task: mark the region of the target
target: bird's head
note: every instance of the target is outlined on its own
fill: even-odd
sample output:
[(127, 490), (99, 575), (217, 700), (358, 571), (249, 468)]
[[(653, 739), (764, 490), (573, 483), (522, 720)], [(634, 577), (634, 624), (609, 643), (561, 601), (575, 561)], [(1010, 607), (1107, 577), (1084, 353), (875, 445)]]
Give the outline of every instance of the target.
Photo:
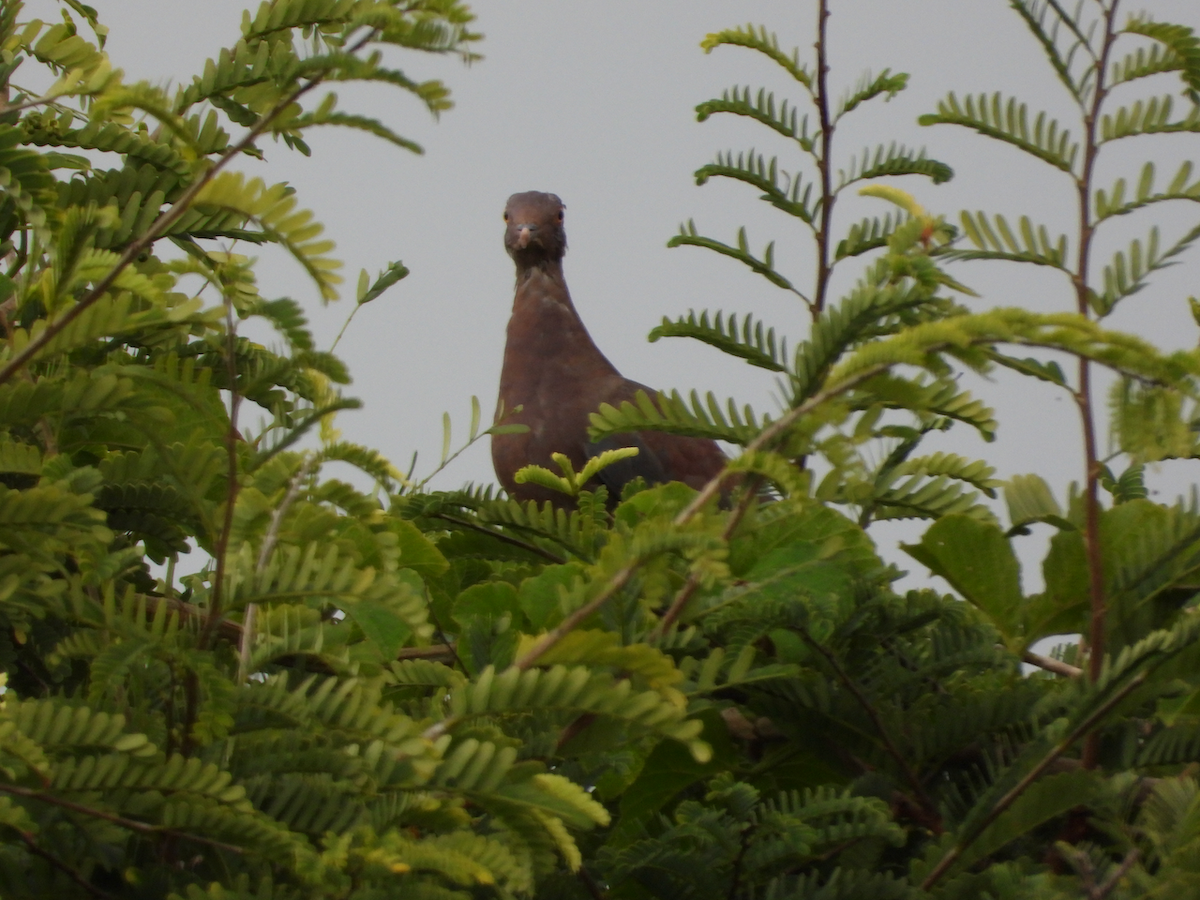
[(506, 225), (505, 246), (508, 253), (520, 266), (536, 265), (539, 261), (560, 261), (566, 250), (567, 244), (564, 227), (564, 216), (565, 206), (557, 195), (534, 191), (513, 194), (507, 201), (504, 216)]

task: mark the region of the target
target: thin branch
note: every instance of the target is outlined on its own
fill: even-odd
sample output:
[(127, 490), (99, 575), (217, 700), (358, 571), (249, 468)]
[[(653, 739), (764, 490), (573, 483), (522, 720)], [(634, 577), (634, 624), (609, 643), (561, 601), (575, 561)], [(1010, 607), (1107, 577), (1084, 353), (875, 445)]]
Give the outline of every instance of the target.
[[(256, 565), (256, 572), (260, 575), (265, 568), (278, 540), (278, 534), (283, 519), (300, 492), (302, 484), (316, 463), (316, 457), (308, 457), (290, 480), (288, 489), (278, 507), (273, 511), (270, 524), (263, 539)], [(240, 636), (238, 642), (239, 651), (238, 684), (244, 684), (249, 674), (249, 666), (257, 615), (257, 604), (251, 603), (246, 607)]]
[(833, 210), (837, 194), (832, 188), (832, 142), (835, 123), (830, 115), (828, 98), (827, 75), (830, 69), (827, 56), (827, 22), (829, 17), (828, 0), (820, 0), (818, 12), (818, 33), (816, 45), (817, 62), (815, 99), (819, 117), (821, 132), (821, 149), (817, 164), (821, 182), (821, 225), (816, 231), (817, 255), (817, 281), (814, 301), (809, 307), (814, 319), (822, 313), (826, 304), (832, 266), (829, 260)]
[[(536, 660), (596, 611), (627, 583), (640, 565), (640, 561), (635, 560), (624, 567), (613, 576), (597, 597), (562, 622), (556, 628), (542, 636), (527, 653), (514, 664), (524, 670), (532, 666)], [(816, 394), (765, 429), (745, 447), (747, 453), (763, 448), (793, 425), (797, 420), (828, 400), (889, 369), (892, 364), (876, 364), (848, 377), (833, 387)], [(711, 479), (687, 507), (676, 516), (674, 523), (677, 527), (687, 524), (719, 492), (724, 481), (735, 474), (726, 468)], [(440, 723), (429, 730), (434, 731), (449, 723)]]
[[(152, 618), (158, 604), (167, 603), (171, 612), (179, 614), (181, 621), (191, 618), (204, 618), (205, 611), (194, 605), (173, 599), (147, 595), (145, 599), (147, 604), (147, 614)], [(445, 646), (439, 646), (402, 648), (397, 652), (396, 659), (400, 660), (411, 659), (428, 659), (438, 661), (447, 661), (453, 657), (453, 649), (448, 650)], [(240, 643), (244, 627), (236, 621), (224, 619), (218, 624), (218, 633), (232, 644)]]
[[(0, 369), (0, 385), (5, 382), (26, 365), (79, 316), (98, 301), (113, 285), (120, 274), (135, 261), (173, 224), (189, 211), (197, 195), (235, 158), (251, 147), (279, 116), (307, 93), (321, 84), (324, 79), (320, 74), (292, 92), (252, 126), (241, 140), (230, 148), (182, 193), (177, 201), (151, 224), (143, 234), (128, 244), (114, 265), (80, 301), (60, 318), (48, 324), (45, 329)], [(373, 28), (366, 36), (344, 52), (354, 54), (368, 43), (375, 32)]]
[(237, 383), (236, 350), (237, 335), (231, 296), (226, 292), (225, 301), (227, 318), (226, 337), (226, 373), (230, 394), (229, 422), (226, 433), (227, 483), (223, 524), (214, 547), (215, 568), (210, 597), (208, 617), (200, 638), (200, 647), (207, 647), (214, 629), (223, 611), (223, 593), (228, 545), (232, 533), (235, 507), (239, 490), (238, 473), (238, 446), (240, 438), (237, 428), (238, 414), (242, 398)]
[(739, 896), (739, 890), (746, 854), (749, 850), (751, 838), (755, 829), (751, 826), (743, 829), (739, 837), (739, 851), (733, 862), (730, 888), (726, 896), (731, 900)]
[(454, 642), (446, 642), (437, 646), (408, 648), (399, 649), (396, 656), (397, 660), (418, 659), (423, 659), (441, 662), (451, 662), (457, 660)]
[(500, 541), (526, 550), (542, 557), (553, 563), (560, 564), (566, 563), (567, 559), (530, 542), (499, 532), (495, 531), (477, 523), (442, 513), (433, 513), (428, 517), (442, 520), (492, 537)]
[(0, 792), (28, 798), (42, 802), (91, 817), (100, 819), (141, 834), (171, 836), (193, 841), (219, 849), (241, 854), (245, 852), (244, 848), (213, 840), (196, 834), (162, 826), (153, 825), (73, 802), (61, 797), (12, 784), (0, 783)]
[(973, 833), (961, 841), (946, 853), (921, 884), (921, 890), (928, 890), (941, 879), (967, 848), (1004, 812), (1074, 743), (1089, 732), (1114, 708), (1148, 679), (1149, 673), (1143, 670), (1123, 688), (1055, 745), (1037, 765), (996, 803), (983, 820), (973, 829)]
[(614, 595), (625, 586), (640, 566), (640, 560), (634, 560), (618, 571), (595, 598), (564, 619), (560, 624), (540, 638), (526, 654), (514, 663), (519, 670), (527, 670), (545, 653), (588, 618), (595, 613)]
[[(795, 424), (798, 420), (829, 400), (888, 370), (899, 363), (877, 363), (847, 377), (833, 386), (817, 393), (763, 430), (757, 437), (745, 446), (745, 452), (752, 452), (764, 448)], [(561, 640), (575, 627), (598, 609), (621, 588), (626, 584), (640, 565), (640, 561), (635, 560), (616, 573), (596, 598), (539, 639), (527, 654), (515, 664), (526, 670), (542, 655)], [(676, 528), (686, 524), (719, 493), (724, 482), (738, 473), (725, 468), (710, 480), (691, 502), (672, 520)], [(1007, 342), (1031, 346), (1043, 346), (1038, 342), (1009, 337)], [(440, 723), (432, 727), (429, 733), (443, 733), (449, 723)], [(926, 347), (926, 353), (935, 353), (950, 344)], [(981, 339), (972, 343), (987, 342)]]
[(424, 592), (428, 613), (441, 640), (441, 645), (438, 649), (442, 650), (448, 655), (451, 666), (457, 664), (458, 668), (469, 678), (470, 672), (457, 652), (456, 644), (450, 640), (436, 614), (427, 585)]
[(1113, 892), (1120, 882), (1137, 861), (1140, 855), (1139, 848), (1132, 848), (1127, 854), (1121, 863), (1104, 882), (1089, 889), (1089, 895), (1088, 900), (1104, 900)]
[(1082, 669), (1062, 661), (1026, 650), (1022, 655), (1022, 661), (1047, 671), (1070, 678), (1077, 678), (1084, 674)]
[(114, 900), (115, 895), (105, 891), (92, 884), (76, 870), (63, 861), (41, 847), (35, 842), (31, 833), (23, 831), (17, 831), (18, 835), (31, 853), (45, 860), (56, 869), (62, 872), (72, 881), (93, 897), (101, 898), (101, 900)]
[[(803, 417), (822, 404), (879, 374), (891, 368), (891, 364), (876, 364), (865, 369), (831, 387), (817, 393), (770, 425), (745, 447), (745, 452), (752, 452), (764, 448)], [(674, 521), (677, 526), (687, 524), (721, 489), (723, 482), (735, 474), (726, 468), (709, 481), (688, 506), (677, 515)]]
[(52, 96), (47, 95), (29, 100), (21, 103), (11, 104), (0, 104), (0, 116), (5, 116), (39, 106), (46, 105), (55, 105), (57, 99), (67, 94), (56, 94)]
[(1097, 60), (1095, 52), (1092, 48), (1086, 34), (1080, 30), (1073, 17), (1069, 15), (1057, 0), (1047, 0), (1049, 6), (1054, 9), (1064, 23), (1068, 28), (1076, 37), (1080, 44), (1086, 51), (1093, 60)]
[(277, 508), (273, 511), (271, 521), (264, 537), (256, 565), (257, 572), (261, 573), (266, 566), (277, 542), (279, 530), (284, 517), (299, 495), (304, 481), (317, 465), (317, 457), (309, 457), (292, 477), (289, 482), (288, 490)]
[[(1088, 636), (1089, 674), (1094, 683), (1102, 673), (1106, 630), (1106, 602), (1100, 529), (1099, 482), (1101, 466), (1098, 460), (1095, 417), (1093, 411), (1090, 360), (1080, 356), (1078, 368), (1078, 391), (1074, 394), (1083, 430), (1085, 463), (1084, 516), (1084, 540), (1087, 560), (1090, 608)], [(1099, 57), (1095, 62), (1096, 84), (1090, 106), (1084, 109), (1085, 136), (1083, 165), (1077, 185), (1080, 229), (1079, 251), (1075, 279), (1077, 312), (1090, 319), (1089, 291), (1087, 282), (1095, 227), (1092, 222), (1091, 193), (1098, 148), (1097, 128), (1106, 94), (1105, 71), (1110, 52), (1115, 39), (1114, 26), (1119, 0), (1114, 0), (1105, 14), (1105, 33)], [(1085, 768), (1094, 768), (1098, 763), (1098, 736), (1089, 736), (1083, 754)]]
[(593, 900), (606, 900), (606, 896), (594, 879), (582, 865), (576, 873), (578, 879), (583, 885), (585, 889)]
[[(666, 633), (682, 614), (701, 582), (700, 576), (693, 571), (688, 577), (665, 614), (650, 636), (651, 643)], [(737, 506), (730, 514), (721, 535), (722, 541), (727, 543), (738, 526), (750, 506), (757, 498), (758, 487), (761, 482), (761, 476), (753, 476), (745, 486), (745, 492)]]
[(855, 698), (867, 714), (880, 737), (888, 754), (895, 761), (937, 833), (942, 833), (941, 817), (934, 802), (925, 789), (918, 776), (894, 742), (873, 704), (862, 692), (830, 651), (814, 639), (805, 627), (800, 627), (798, 631), (802, 639), (823, 657), (843, 684)]

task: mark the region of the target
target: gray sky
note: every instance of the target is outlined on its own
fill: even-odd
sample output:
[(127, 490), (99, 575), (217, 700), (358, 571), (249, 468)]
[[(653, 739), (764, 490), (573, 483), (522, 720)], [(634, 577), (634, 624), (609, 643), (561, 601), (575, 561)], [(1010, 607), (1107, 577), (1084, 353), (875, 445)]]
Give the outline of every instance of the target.
[[(456, 446), (466, 432), (471, 394), (492, 414), (512, 290), (512, 266), (501, 245), (503, 202), (512, 191), (555, 191), (568, 205), (567, 279), (576, 303), (595, 340), (625, 375), (659, 388), (700, 389), (774, 412), (772, 377), (691, 341), (646, 342), (650, 328), (691, 308), (754, 313), (794, 342), (807, 333), (808, 314), (799, 304), (734, 261), (695, 248), (665, 249), (680, 222), (693, 217), (702, 233), (730, 243), (743, 223), (756, 253), (774, 238), (778, 268), (803, 287), (812, 283), (813, 246), (799, 223), (759, 202), (751, 188), (730, 182), (696, 187), (691, 173), (721, 150), (756, 148), (791, 172), (801, 164), (785, 140), (745, 119), (722, 115), (697, 124), (693, 107), (734, 84), (767, 87), (801, 102), (801, 91), (758, 53), (728, 46), (706, 55), (698, 46), (705, 33), (750, 22), (765, 25), (811, 61), (815, 2), (708, 0), (482, 1), (474, 3), (485, 59), (467, 68), (453, 60), (410, 54), (397, 56), (396, 63), (415, 79), (441, 77), (451, 88), (457, 106), (435, 123), (413, 99), (383, 87), (341, 91), (341, 109), (374, 115), (427, 148), (425, 156), (413, 156), (365, 134), (333, 129), (312, 136), (312, 160), (267, 144), (268, 164), (247, 167), (269, 181), (290, 181), (336, 242), (345, 265), (346, 298), (324, 310), (298, 267), (264, 250), (259, 282), (265, 295), (293, 295), (309, 308), (320, 344), (328, 346), (352, 307), (357, 272), (400, 259), (413, 270), (408, 278), (358, 314), (338, 349), (356, 379), (348, 392), (364, 400), (366, 409), (338, 417), (345, 437), (378, 448), (403, 468), (418, 449), (418, 474), (430, 471), (441, 449), (441, 412), (452, 413)], [(951, 89), (961, 94), (1000, 90), (1052, 112), (1078, 134), (1063, 91), (1019, 18), (1004, 0), (834, 0), (830, 25), (834, 93), (842, 94), (868, 69), (910, 72), (910, 88), (886, 104), (876, 100), (845, 120), (834, 145), (838, 160), (891, 140), (922, 147), (955, 169), (955, 180), (939, 187), (916, 177), (889, 180), (952, 221), (962, 207), (1031, 217), (1054, 231), (1074, 228), (1073, 187), (1068, 178), (1012, 149), (953, 127), (920, 128), (915, 121)], [(91, 0), (112, 30), (108, 50), (129, 79), (182, 80), (237, 37), (243, 0)], [(1081, 469), (1077, 420), (1073, 405), (1040, 383), (1001, 376), (973, 384), (998, 413), (1002, 437), (989, 447), (960, 427), (942, 446), (996, 464), (1001, 477), (1035, 470), (1048, 478), (1060, 498)], [(1193, 345), (1197, 334), (1185, 296), (1200, 293), (1200, 263), (1194, 254), (1135, 297), (1110, 322), (1171, 347)], [(1074, 309), (1069, 286), (1061, 275), (1011, 264), (962, 264), (953, 273), (985, 295), (976, 306), (1021, 305), (1046, 312)], [(1137, 179), (1140, 154), (1158, 152), (1160, 184), (1170, 179), (1182, 158), (1200, 159), (1200, 136), (1140, 138), (1101, 159), (1102, 180)], [(1200, 220), (1197, 209), (1159, 210), (1122, 219), (1113, 250), (1162, 221), (1165, 239)], [(434, 481), (435, 488), (494, 481), (485, 440)], [(1200, 28), (1197, 0), (1126, 1), (1122, 8)], [(847, 196), (838, 205), (838, 232), (860, 217), (890, 211), (881, 201)], [(1191, 463), (1165, 468), (1159, 480), (1164, 499), (1195, 481)], [(1178, 78), (1160, 75), (1154, 92), (1178, 95)], [(881, 546), (894, 545), (899, 529), (872, 529)], [(844, 290), (859, 271), (848, 265), (837, 283)]]

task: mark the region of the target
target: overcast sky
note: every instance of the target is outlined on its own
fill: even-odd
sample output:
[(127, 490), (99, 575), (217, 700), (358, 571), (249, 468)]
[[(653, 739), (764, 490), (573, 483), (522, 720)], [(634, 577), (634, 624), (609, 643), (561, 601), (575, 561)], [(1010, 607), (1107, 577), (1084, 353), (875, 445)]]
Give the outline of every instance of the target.
[[(451, 412), (457, 444), (467, 428), (470, 395), (478, 395), (488, 418), (494, 406), (514, 274), (503, 248), (501, 213), (508, 194), (533, 189), (557, 192), (568, 205), (566, 277), (576, 304), (597, 343), (625, 375), (659, 388), (709, 391), (774, 412), (772, 377), (688, 340), (647, 343), (646, 334), (662, 318), (705, 308), (754, 313), (794, 341), (806, 334), (808, 315), (798, 302), (733, 261), (696, 248), (665, 248), (681, 222), (693, 217), (702, 233), (731, 243), (743, 223), (756, 253), (775, 239), (777, 267), (801, 286), (812, 283), (813, 249), (804, 227), (758, 200), (752, 188), (731, 182), (696, 187), (692, 173), (721, 150), (757, 148), (790, 172), (802, 164), (786, 140), (745, 119), (724, 115), (697, 124), (693, 107), (734, 85), (764, 86), (802, 102), (799, 88), (756, 52), (725, 46), (706, 56), (698, 45), (706, 33), (753, 21), (777, 32), (781, 45), (811, 61), (816, 0), (613, 0), (590, 2), (481, 0), (474, 3), (484, 59), (469, 67), (450, 59), (407, 53), (394, 60), (414, 79), (443, 78), (457, 105), (436, 123), (413, 98), (383, 87), (341, 91), (341, 109), (374, 115), (425, 147), (425, 156), (412, 155), (364, 134), (337, 129), (313, 134), (311, 160), (267, 143), (268, 163), (248, 166), (268, 181), (290, 181), (336, 242), (346, 278), (345, 299), (323, 310), (297, 266), (265, 250), (259, 278), (264, 295), (292, 295), (309, 309), (321, 344), (327, 347), (350, 312), (357, 274), (400, 258), (413, 273), (356, 317), (337, 351), (349, 363), (364, 410), (339, 416), (345, 438), (377, 447), (404, 469), (419, 450), (418, 474), (430, 471), (440, 451), (442, 411)], [(910, 72), (910, 88), (886, 104), (876, 100), (844, 121), (834, 148), (841, 165), (865, 146), (894, 141), (922, 147), (955, 169), (955, 180), (939, 187), (917, 177), (890, 180), (954, 222), (961, 207), (1030, 216), (1054, 232), (1074, 229), (1073, 185), (1064, 174), (958, 127), (916, 125), (946, 92), (1004, 91), (1056, 115), (1078, 135), (1065, 95), (1021, 20), (1003, 0), (833, 0), (830, 26), (833, 91), (839, 96), (870, 69)], [(112, 32), (107, 49), (128, 78), (178, 83), (236, 39), (244, 0), (91, 0)], [(999, 376), (973, 384), (998, 413), (1002, 438), (988, 447), (963, 429), (943, 446), (996, 464), (1001, 477), (1037, 470), (1064, 496), (1066, 483), (1082, 474), (1075, 407), (1040, 383)], [(1168, 346), (1191, 346), (1198, 336), (1185, 297), (1200, 293), (1200, 260), (1194, 255), (1161, 276), (1109, 321)], [(976, 306), (1021, 305), (1044, 311), (1073, 310), (1073, 297), (1062, 275), (1011, 264), (960, 264), (953, 274), (984, 294)], [(1140, 155), (1157, 151), (1163, 183), (1186, 157), (1200, 162), (1200, 135), (1137, 139), (1101, 160), (1102, 181), (1138, 177)], [(1200, 209), (1124, 217), (1112, 247), (1123, 246), (1161, 220), (1167, 239), (1200, 221)], [(485, 440), (434, 482), (435, 487), (494, 481)], [(1121, 8), (1200, 28), (1198, 0), (1126, 0)], [(838, 206), (838, 232), (860, 217), (889, 211), (880, 201), (848, 196)], [(1163, 500), (1196, 480), (1190, 465), (1168, 469), (1159, 480)], [(1154, 92), (1179, 95), (1177, 76), (1160, 76)], [(880, 529), (876, 540), (894, 546), (897, 531)], [(838, 285), (846, 288), (859, 270), (847, 266)]]

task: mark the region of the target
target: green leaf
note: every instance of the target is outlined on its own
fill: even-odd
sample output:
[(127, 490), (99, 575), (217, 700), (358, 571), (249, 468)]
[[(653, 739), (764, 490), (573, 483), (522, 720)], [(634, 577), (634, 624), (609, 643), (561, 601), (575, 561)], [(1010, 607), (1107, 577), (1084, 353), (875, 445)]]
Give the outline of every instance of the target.
[(723, 92), (722, 97), (699, 104), (696, 108), (697, 120), (703, 122), (715, 113), (729, 113), (748, 117), (760, 122), (780, 134), (796, 141), (803, 149), (812, 151), (813, 143), (808, 134), (808, 116), (798, 119), (796, 107), (790, 105), (785, 98), (777, 109), (774, 94), (760, 88), (756, 100), (751, 100), (751, 89), (747, 87), (740, 89), (736, 86)]
[(768, 245), (762, 259), (753, 256), (749, 251), (745, 228), (739, 229), (738, 246), (734, 247), (709, 238), (698, 235), (694, 222), (690, 221), (681, 227), (680, 233), (668, 241), (667, 247), (690, 246), (703, 247), (737, 260), (778, 287), (799, 294), (797, 290), (788, 279), (775, 271), (773, 263), (773, 243)]
[(704, 403), (696, 392), (692, 392), (690, 406), (676, 391), (669, 394), (659, 393), (653, 401), (644, 391), (637, 391), (634, 402), (623, 401), (618, 409), (606, 403), (590, 416), (589, 436), (595, 442), (613, 434), (633, 431), (652, 430), (697, 437), (704, 437), (745, 445), (754, 439), (771, 421), (764, 415), (760, 421), (749, 406), (739, 411), (732, 400), (728, 401), (726, 410), (722, 410), (714, 395), (709, 392)]
[(780, 51), (775, 33), (768, 33), (764, 26), (756, 30), (753, 25), (708, 34), (700, 44), (707, 54), (718, 46), (727, 45), (747, 47), (763, 54), (780, 66), (794, 79), (807, 87), (812, 87), (811, 75), (806, 68), (799, 63), (799, 50), (794, 48), (790, 56)]
[(904, 73), (891, 74), (891, 69), (885, 69), (873, 78), (869, 73), (864, 75), (851, 93), (839, 102), (836, 114), (837, 118), (853, 110), (863, 103), (878, 96), (886, 94), (885, 101), (889, 101), (898, 93), (906, 88), (909, 76)]
[(1087, 614), (1090, 607), (1090, 579), (1083, 536), (1078, 530), (1059, 531), (1051, 538), (1049, 550), (1042, 564), (1045, 592), (1030, 597), (1023, 615), (1023, 628), (1029, 644), (1051, 635), (1076, 633), (1084, 628)]
[(1038, 113), (1031, 128), (1028, 119), (1027, 104), (1017, 102), (1015, 98), (1004, 99), (998, 91), (990, 97), (981, 94), (976, 98), (968, 95), (963, 103), (952, 93), (938, 103), (938, 113), (922, 115), (918, 120), (921, 125), (954, 124), (971, 128), (982, 134), (1010, 144), (1068, 173), (1073, 172), (1074, 162), (1078, 155), (1079, 145), (1071, 140), (1070, 132), (1062, 128), (1044, 112)]
[(383, 294), (390, 287), (410, 274), (410, 270), (398, 261), (391, 263), (378, 275), (373, 283), (368, 284), (366, 269), (361, 270), (357, 293), (357, 304), (361, 306), (373, 301)]
[(1037, 474), (1015, 475), (1003, 487), (1012, 530), (1014, 532), (1033, 522), (1044, 522), (1052, 524), (1061, 529), (1074, 530), (1074, 526), (1066, 519), (1048, 484)]
[(407, 621), (388, 603), (374, 600), (364, 600), (359, 602), (346, 605), (345, 610), (347, 616), (359, 626), (367, 640), (376, 648), (379, 661), (384, 662), (395, 660), (398, 652), (414, 634)]
[(1173, 100), (1169, 95), (1160, 98), (1138, 99), (1129, 106), (1123, 106), (1102, 116), (1100, 126), (1100, 142), (1105, 143), (1138, 135), (1173, 133), (1200, 133), (1200, 107), (1195, 107), (1182, 119), (1172, 121)]
[[(751, 150), (747, 153), (718, 153), (716, 162), (702, 167), (695, 172), (696, 184), (703, 185), (712, 177), (726, 177), (743, 182), (763, 191), (762, 200), (769, 202), (772, 206), (809, 224), (813, 224), (816, 208), (810, 204), (814, 184), (804, 184), (798, 173), (790, 175), (779, 170), (774, 156), (768, 164), (761, 155)], [(765, 266), (772, 268), (772, 245), (769, 245), (765, 256)], [(739, 248), (746, 252), (744, 230), (739, 235)]]
[(1020, 565), (1007, 538), (999, 527), (962, 514), (951, 514), (941, 518), (925, 532), (919, 544), (901, 544), (901, 548), (935, 574), (945, 578), (956, 591), (985, 615), (1012, 649), (1022, 649), (1025, 642), (1020, 630), (1021, 612), (1024, 601), (1020, 585)]
[(915, 151), (894, 142), (886, 147), (878, 145), (873, 152), (866, 148), (860, 156), (852, 157), (848, 170), (839, 170), (838, 190), (859, 181), (888, 176), (921, 175), (928, 177), (935, 184), (945, 183), (953, 177), (953, 171), (946, 163), (926, 158), (923, 150)]
[(564, 592), (569, 591), (584, 574), (583, 567), (574, 563), (547, 566), (542, 572), (521, 582), (518, 592), (519, 605), (534, 632), (545, 630), (557, 624), (563, 616), (562, 599)]
[(1177, 24), (1154, 22), (1143, 16), (1132, 16), (1123, 29), (1128, 33), (1140, 35), (1160, 42), (1178, 62), (1179, 68), (1186, 92), (1193, 103), (1200, 103), (1200, 40), (1191, 27)]
[(994, 854), (1048, 822), (1081, 807), (1085, 808), (1103, 795), (1103, 786), (1097, 774), (1091, 771), (1082, 770), (1048, 775), (1030, 786), (1008, 809), (985, 828), (959, 861), (960, 866), (969, 867), (984, 858)]
[(764, 329), (763, 323), (747, 313), (742, 320), (740, 331), (737, 313), (730, 314), (727, 324), (723, 312), (718, 311), (711, 321), (707, 311), (702, 311), (698, 318), (692, 310), (686, 318), (679, 318), (673, 322), (664, 317), (662, 323), (650, 332), (649, 339), (652, 343), (663, 337), (690, 337), (715, 347), (730, 355), (744, 359), (752, 365), (777, 372), (787, 371), (787, 348), (786, 339), (777, 342), (775, 328)]
[(520, 616), (521, 607), (516, 588), (505, 582), (489, 582), (470, 587), (460, 593), (453, 607), (454, 617), (460, 622), (464, 622), (469, 618), (499, 619), (504, 616)]
[(700, 737), (713, 747), (713, 758), (705, 763), (697, 762), (687, 748), (674, 741), (660, 741), (650, 754), (637, 778), (623, 793), (620, 803), (620, 815), (614, 840), (619, 844), (636, 836), (638, 830), (650, 817), (663, 808), (683, 789), (723, 770), (734, 763), (735, 758), (727, 725), (715, 709), (707, 709), (697, 717), (705, 724)]
[(994, 229), (983, 212), (971, 213), (964, 210), (960, 216), (963, 232), (978, 249), (950, 249), (939, 255), (949, 260), (975, 260), (982, 259), (1026, 262), (1067, 270), (1068, 239), (1064, 234), (1052, 239), (1047, 229), (1040, 225), (1035, 228), (1029, 217), (1021, 216), (1015, 234), (1006, 219), (998, 214), (994, 216)]

